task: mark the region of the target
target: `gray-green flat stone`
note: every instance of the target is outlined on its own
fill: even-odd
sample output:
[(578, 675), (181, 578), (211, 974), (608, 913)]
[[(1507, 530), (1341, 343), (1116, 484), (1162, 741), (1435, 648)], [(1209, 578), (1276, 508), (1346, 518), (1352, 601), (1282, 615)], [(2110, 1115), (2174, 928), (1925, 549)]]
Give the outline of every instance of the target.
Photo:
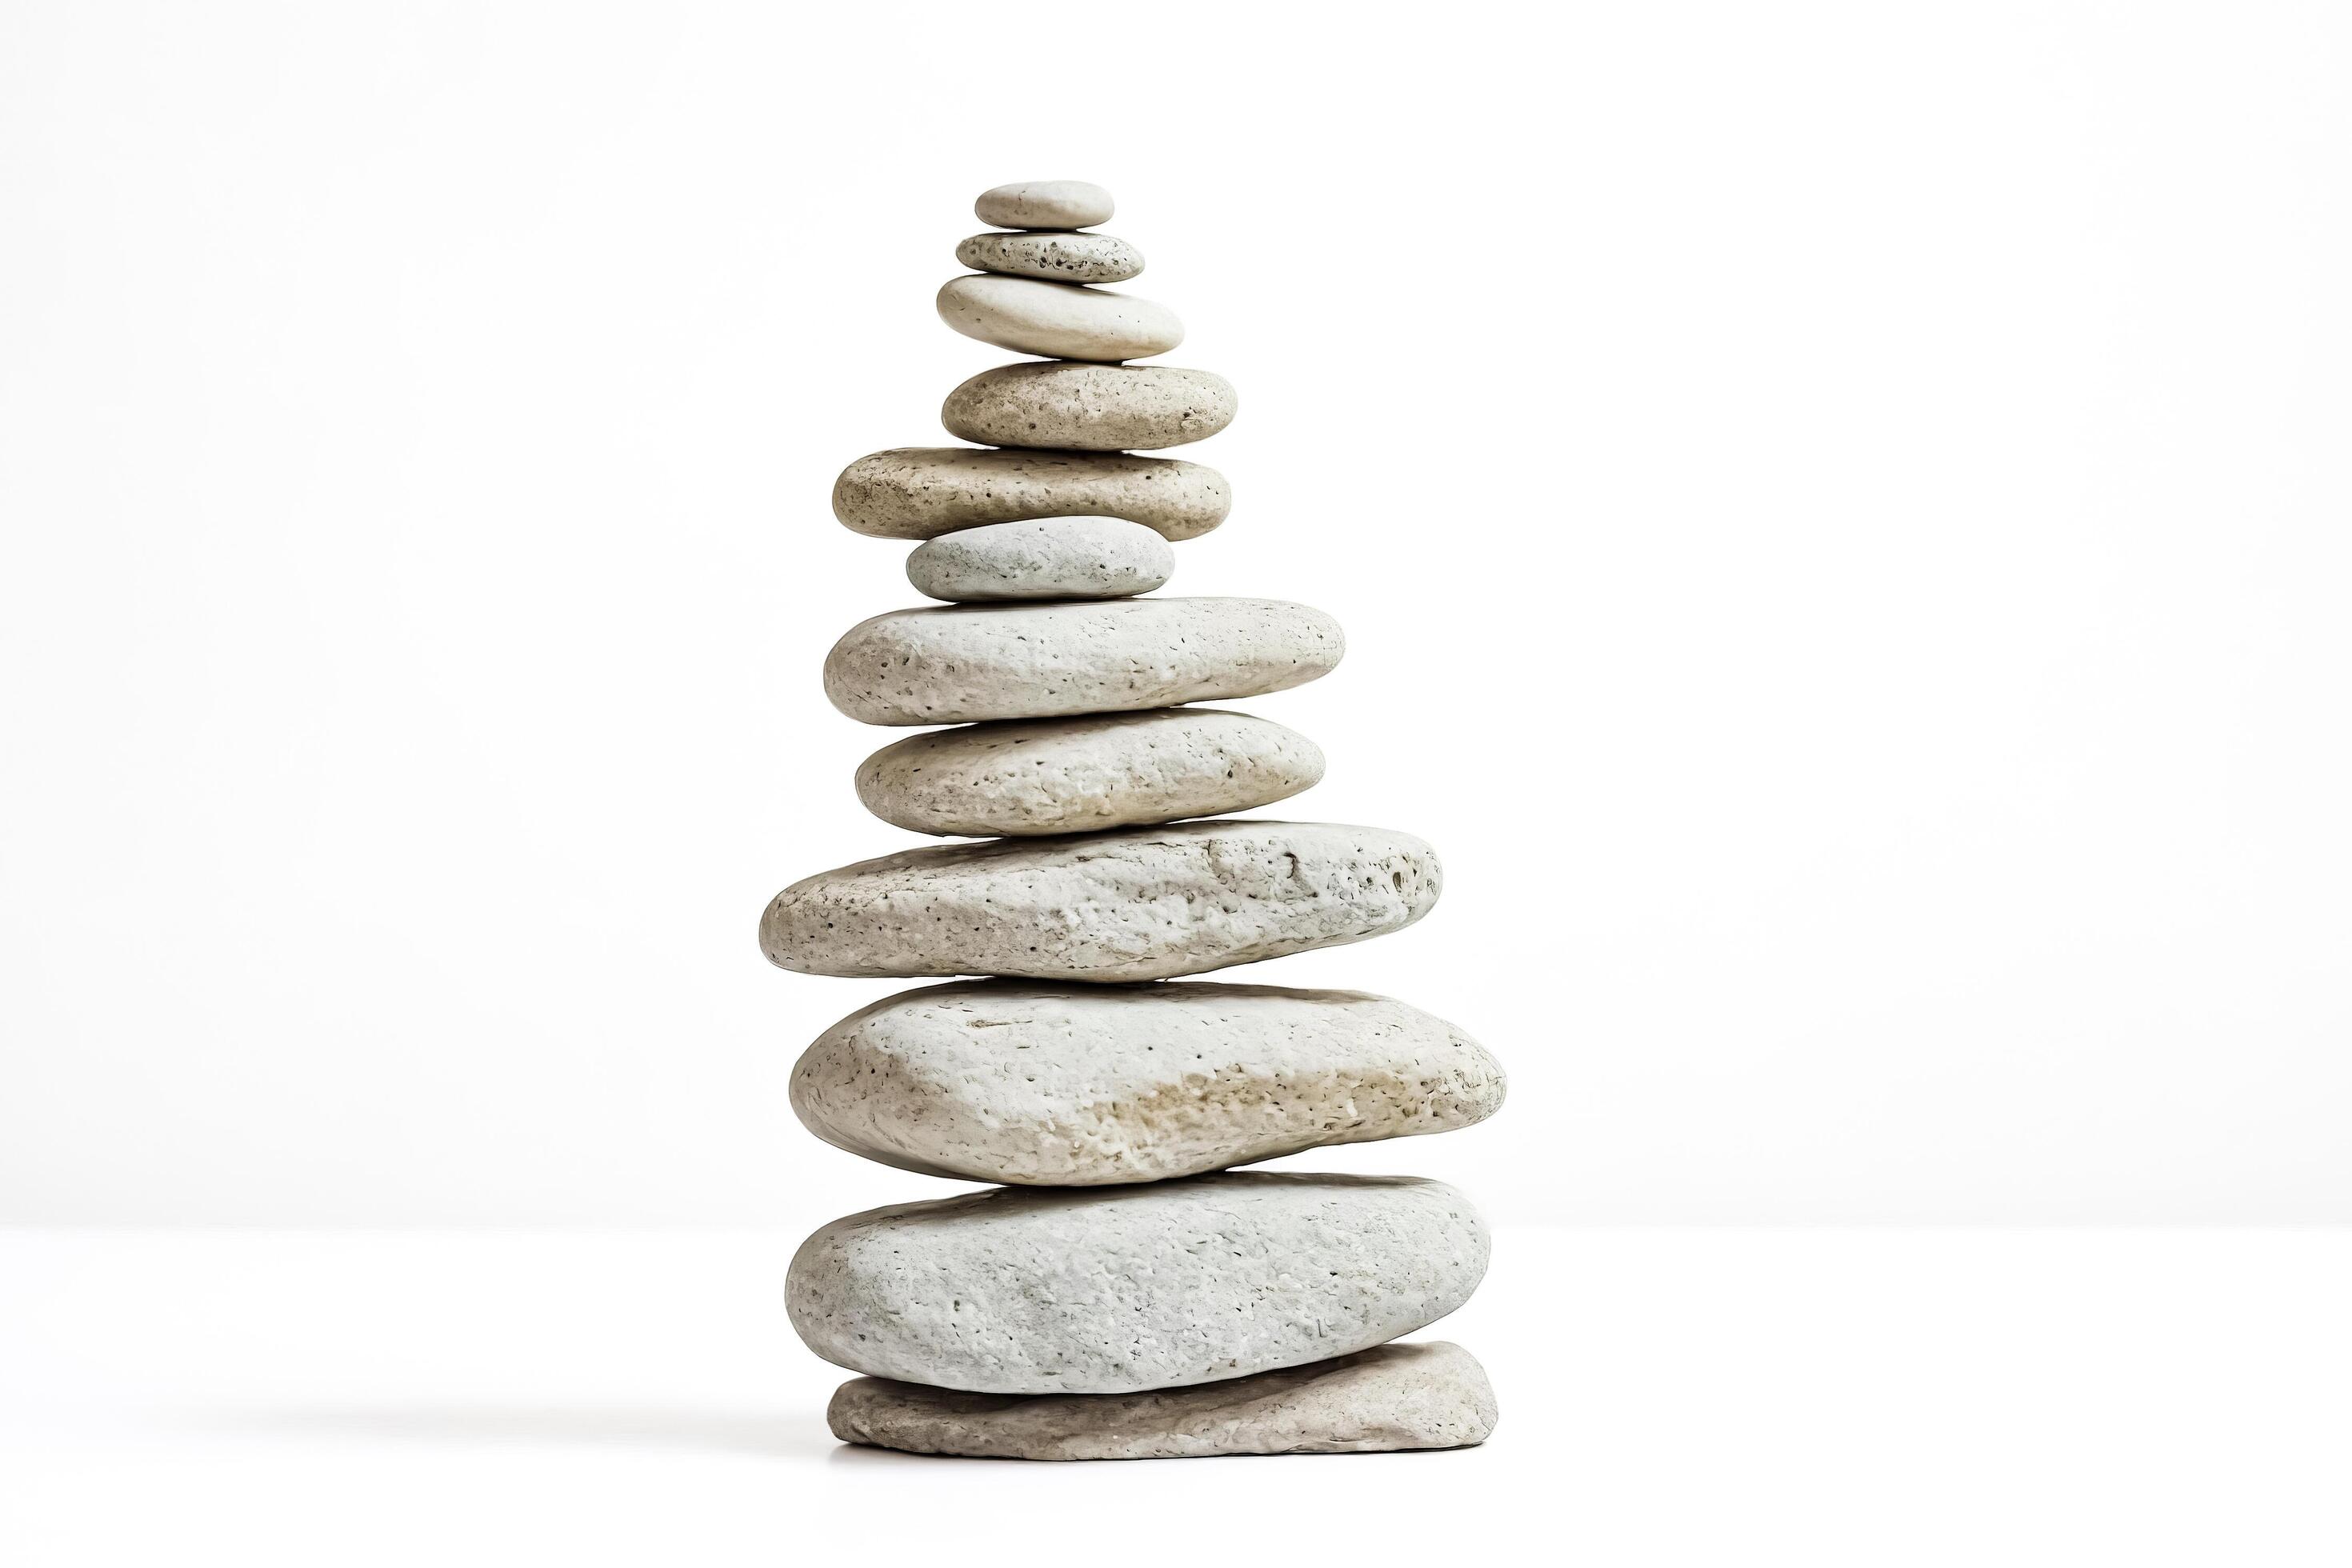
[(1022, 521), (986, 525), (935, 537), (911, 551), (906, 569), (909, 583), (929, 598), (959, 603), (1119, 598), (1149, 593), (1165, 584), (1176, 563), (1171, 544), (1156, 531), (1119, 518), (1077, 517)]

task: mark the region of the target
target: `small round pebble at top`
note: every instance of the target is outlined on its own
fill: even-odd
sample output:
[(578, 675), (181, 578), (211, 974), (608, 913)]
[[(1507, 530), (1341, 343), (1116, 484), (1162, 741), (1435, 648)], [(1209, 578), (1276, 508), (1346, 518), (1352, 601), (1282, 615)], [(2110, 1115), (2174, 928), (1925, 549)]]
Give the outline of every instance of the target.
[(1112, 195), (1100, 186), (1078, 181), (1031, 181), (1001, 185), (984, 193), (975, 201), (975, 214), (982, 223), (1003, 228), (1035, 230), (1066, 230), (1086, 228), (1108, 221), (1115, 212)]

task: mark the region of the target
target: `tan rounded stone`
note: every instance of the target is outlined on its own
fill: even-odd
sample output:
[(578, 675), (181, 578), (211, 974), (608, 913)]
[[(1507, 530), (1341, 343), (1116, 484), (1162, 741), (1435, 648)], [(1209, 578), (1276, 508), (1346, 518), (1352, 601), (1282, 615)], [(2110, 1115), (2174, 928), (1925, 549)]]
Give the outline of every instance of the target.
[(1109, 516), (1138, 522), (1175, 542), (1198, 536), (1217, 527), (1232, 507), (1231, 487), (1215, 469), (1182, 460), (1094, 452), (957, 447), (911, 447), (877, 452), (850, 464), (836, 479), (831, 502), (844, 526), (873, 537), (917, 540), (996, 522), (1065, 516)]
[(1162, 448), (1204, 439), (1229, 426), (1237, 410), (1237, 397), (1231, 384), (1211, 373), (1171, 366), (1028, 362), (997, 367), (969, 379), (950, 394), (942, 408), (942, 423), (958, 437), (992, 446), (1111, 451)]
[(940, 836), (1023, 837), (1095, 831), (1251, 810), (1297, 795), (1321, 780), (1326, 760), (1313, 742), (1279, 723), (1223, 710), (1181, 707), (1134, 712), (977, 724), (915, 735), (876, 752), (856, 771), (856, 793), (870, 812), (899, 827)]

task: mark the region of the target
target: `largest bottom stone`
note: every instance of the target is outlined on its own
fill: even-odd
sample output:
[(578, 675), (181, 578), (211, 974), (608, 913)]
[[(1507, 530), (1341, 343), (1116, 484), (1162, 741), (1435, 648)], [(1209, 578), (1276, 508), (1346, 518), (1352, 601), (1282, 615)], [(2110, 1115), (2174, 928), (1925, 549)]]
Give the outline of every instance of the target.
[(1467, 1447), (1484, 1442), (1496, 1423), (1496, 1404), (1483, 1368), (1458, 1344), (1436, 1342), (1385, 1345), (1357, 1354), (1227, 1382), (1137, 1394), (1003, 1395), (966, 1393), (876, 1378), (855, 1379), (836, 1391), (827, 1412), (831, 1430), (842, 1441), (928, 1454), (1051, 1460), (1165, 1458), (1232, 1455), (1372, 1452)]
[(1461, 1306), (1484, 1275), (1489, 1247), (1485, 1225), (1460, 1192), (1417, 1178), (1227, 1173), (1114, 1189), (1003, 1189), (870, 1211), (824, 1226), (800, 1247), (788, 1272), (787, 1304), (793, 1326), (813, 1351), (840, 1366), (904, 1382), (992, 1394), (1125, 1393), (1216, 1382), (1353, 1353), (1415, 1331)]

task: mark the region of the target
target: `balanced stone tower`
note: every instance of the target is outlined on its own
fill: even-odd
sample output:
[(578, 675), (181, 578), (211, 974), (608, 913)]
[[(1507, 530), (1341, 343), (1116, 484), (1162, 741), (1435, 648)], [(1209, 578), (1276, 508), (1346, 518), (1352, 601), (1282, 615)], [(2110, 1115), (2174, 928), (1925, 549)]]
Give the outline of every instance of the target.
[(1425, 1178), (1234, 1173), (1230, 1169), (1319, 1146), (1451, 1131), (1494, 1113), (1506, 1086), (1496, 1059), (1450, 1023), (1367, 993), (1181, 982), (1178, 978), (1397, 931), (1433, 906), (1442, 873), (1427, 844), (1385, 828), (1221, 816), (1286, 799), (1319, 781), (1325, 760), (1308, 739), (1261, 717), (1193, 703), (1277, 693), (1328, 673), (1343, 653), (1339, 626), (1317, 609), (1271, 599), (1143, 597), (1169, 581), (1176, 542), (1216, 528), (1231, 505), (1223, 477), (1191, 462), (1133, 454), (1211, 437), (1234, 417), (1234, 390), (1214, 374), (1135, 362), (1175, 349), (1183, 329), (1165, 307), (1097, 288), (1142, 271), (1135, 247), (1091, 229), (1112, 216), (1108, 193), (1076, 181), (991, 189), (975, 210), (998, 230), (964, 239), (937, 309), (954, 330), (1031, 358), (981, 373), (948, 395), (943, 424), (971, 447), (894, 448), (853, 462), (835, 487), (835, 514), (858, 533), (915, 542), (907, 574), (939, 607), (890, 611), (850, 629), (825, 660), (826, 695), (843, 713), (877, 726), (938, 727), (883, 747), (857, 770), (856, 792), (873, 815), (911, 832), (982, 841), (913, 848), (807, 878), (775, 897), (761, 922), (765, 955), (797, 973), (864, 978), (985, 976), (897, 994), (830, 1027), (795, 1064), (791, 1100), (808, 1129), (845, 1151), (912, 1172), (997, 1186), (837, 1219), (802, 1245), (788, 1273), (790, 1319), (818, 1355), (861, 1373), (833, 1397), (830, 1426), (842, 1440), (929, 1453), (1073, 1459), (1449, 1447), (1483, 1442), (1496, 1409), (1479, 1363), (1452, 1343), (1391, 1343), (1461, 1306), (1487, 1267), (1487, 1229), (1460, 1192)]

